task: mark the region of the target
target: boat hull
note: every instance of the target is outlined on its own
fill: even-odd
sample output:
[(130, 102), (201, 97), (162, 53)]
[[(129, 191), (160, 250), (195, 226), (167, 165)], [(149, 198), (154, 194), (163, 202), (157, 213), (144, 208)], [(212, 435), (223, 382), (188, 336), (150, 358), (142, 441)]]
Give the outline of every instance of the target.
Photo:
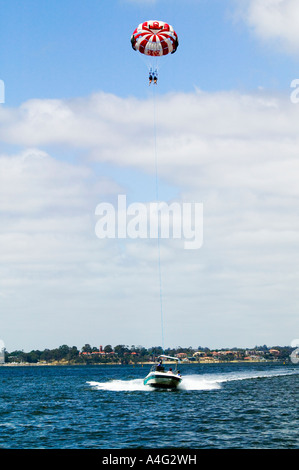
[(172, 374), (160, 372), (151, 372), (145, 377), (144, 381), (144, 385), (157, 388), (177, 388), (183, 379), (180, 376)]

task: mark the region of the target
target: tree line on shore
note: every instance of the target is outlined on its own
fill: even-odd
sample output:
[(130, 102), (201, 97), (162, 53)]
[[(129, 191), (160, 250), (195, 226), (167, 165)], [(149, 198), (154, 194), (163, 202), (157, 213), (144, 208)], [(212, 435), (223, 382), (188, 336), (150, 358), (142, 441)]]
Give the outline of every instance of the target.
[(233, 348), (229, 350), (223, 349), (211, 349), (199, 346), (196, 350), (191, 347), (185, 348), (180, 347), (176, 348), (169, 348), (164, 351), (160, 346), (147, 348), (140, 346), (134, 346), (118, 345), (113, 348), (111, 345), (101, 346), (98, 348), (85, 344), (80, 350), (75, 346), (71, 346), (63, 345), (55, 349), (33, 350), (29, 352), (25, 352), (22, 350), (17, 350), (10, 352), (5, 351), (5, 363), (27, 363), (31, 364), (42, 363), (94, 364), (103, 363), (118, 364), (141, 363), (154, 361), (158, 356), (162, 354), (179, 357), (183, 360), (191, 362), (206, 359), (221, 361), (242, 360), (253, 358), (261, 360), (275, 360), (288, 361), (293, 348), (286, 346), (276, 346), (270, 348), (266, 346), (257, 346), (252, 349)]

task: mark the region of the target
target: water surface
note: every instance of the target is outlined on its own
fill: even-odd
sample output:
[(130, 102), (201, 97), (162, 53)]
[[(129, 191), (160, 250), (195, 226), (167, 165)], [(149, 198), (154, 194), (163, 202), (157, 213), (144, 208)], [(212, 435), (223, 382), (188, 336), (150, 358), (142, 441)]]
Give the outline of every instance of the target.
[(200, 449), (299, 448), (299, 418), (298, 414), (299, 370), (297, 365), (267, 364), (192, 364), (181, 367), (184, 381), (178, 390), (158, 390), (143, 386), (143, 380), (149, 368), (145, 366), (70, 366), (0, 367), (0, 448), (13, 449), (120, 449), (140, 448), (151, 449), (167, 448)]

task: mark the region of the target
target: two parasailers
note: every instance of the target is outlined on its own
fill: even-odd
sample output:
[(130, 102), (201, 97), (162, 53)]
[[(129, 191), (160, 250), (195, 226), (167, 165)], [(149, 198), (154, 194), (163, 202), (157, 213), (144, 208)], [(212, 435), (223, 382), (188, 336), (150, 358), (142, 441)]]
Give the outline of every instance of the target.
[(157, 84), (158, 77), (158, 73), (156, 68), (153, 72), (152, 67), (149, 72), (149, 84), (150, 86), (153, 81), (155, 85), (156, 84)]

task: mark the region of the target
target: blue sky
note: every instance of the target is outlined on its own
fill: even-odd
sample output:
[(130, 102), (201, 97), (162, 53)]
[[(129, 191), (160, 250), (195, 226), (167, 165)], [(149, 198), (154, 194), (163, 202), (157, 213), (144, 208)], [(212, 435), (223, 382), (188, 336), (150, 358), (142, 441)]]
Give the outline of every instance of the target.
[(171, 23), (179, 36), (180, 44), (176, 54), (160, 59), (157, 93), (157, 142), (160, 197), (167, 201), (196, 201), (204, 204), (204, 245), (199, 251), (188, 251), (171, 239), (162, 241), (161, 253), (166, 346), (251, 347), (257, 344), (290, 344), (298, 335), (298, 183), (298, 107), (290, 99), (290, 82), (298, 77), (299, 45), (297, 22), (299, 9), (297, 0), (270, 0), (264, 4), (256, 0), (112, 0), (108, 1), (92, 0), (0, 0), (0, 79), (5, 83), (5, 103), (0, 105), (0, 338), (9, 350), (56, 347), (64, 343), (81, 347), (85, 344), (141, 344), (147, 347), (161, 343), (156, 243), (148, 240), (99, 240), (95, 235), (95, 207), (102, 201), (116, 202), (118, 194), (126, 194), (129, 202), (149, 202), (155, 198), (155, 159), (153, 141), (153, 89), (148, 86), (146, 60), (131, 48), (130, 35), (141, 21), (156, 19)]
[(145, 2), (115, 0), (108, 2), (88, 0), (83, 3), (78, 0), (49, 1), (13, 0), (9, 2), (1, 2), (1, 76), (6, 85), (6, 101), (8, 105), (15, 105), (31, 98), (66, 98), (87, 95), (100, 90), (122, 96), (145, 96), (145, 71), (143, 62), (130, 48), (130, 34), (143, 19), (162, 18), (174, 25), (180, 38), (180, 46), (176, 55), (165, 59), (165, 72), (161, 71), (159, 91), (193, 91), (195, 86), (207, 91), (230, 89), (246, 90), (261, 87), (287, 90), (290, 82), (296, 71), (297, 63), (293, 58), (275, 50), (269, 45), (262, 45), (240, 19), (236, 17), (235, 1), (200, 0)]

